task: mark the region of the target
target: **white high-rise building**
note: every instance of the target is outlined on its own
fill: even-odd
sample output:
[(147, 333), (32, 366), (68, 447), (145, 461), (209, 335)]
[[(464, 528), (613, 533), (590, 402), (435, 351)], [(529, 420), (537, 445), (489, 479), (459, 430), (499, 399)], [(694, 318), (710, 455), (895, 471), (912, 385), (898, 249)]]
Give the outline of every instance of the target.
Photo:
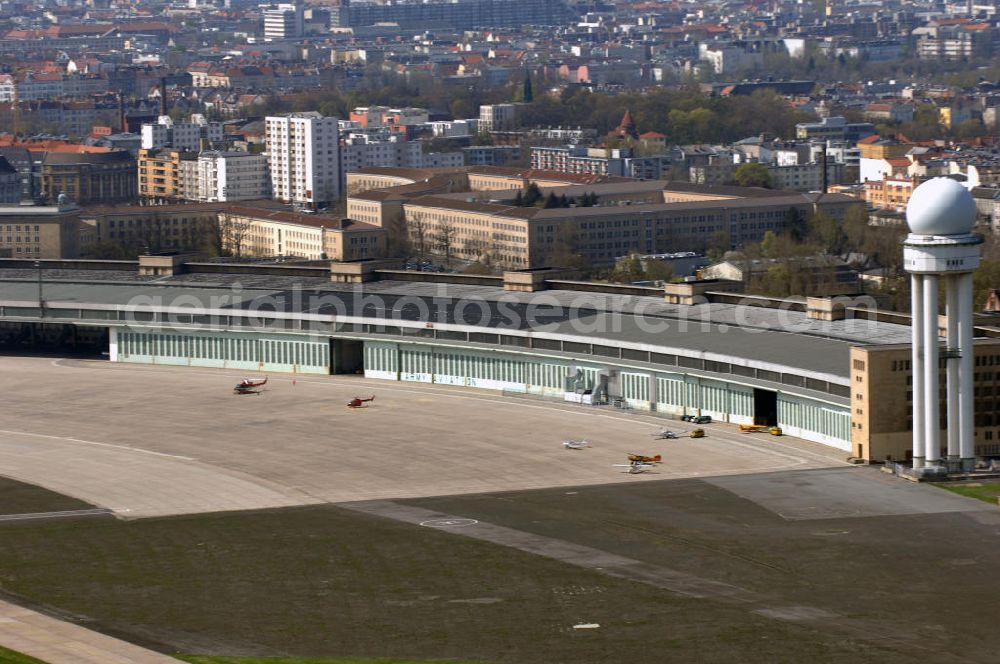
[(200, 150), (202, 139), (212, 142), (222, 141), (223, 135), (223, 128), (221, 124), (216, 122), (208, 122), (201, 114), (193, 114), (188, 122), (175, 122), (168, 116), (160, 116), (156, 123), (146, 123), (141, 126), (141, 147), (146, 150), (159, 149), (167, 147), (179, 150), (196, 152)]
[(514, 129), (516, 125), (516, 106), (513, 104), (494, 104), (492, 105), (481, 105), (478, 126), (479, 131), (486, 133), (497, 131), (506, 131)]
[(263, 14), (264, 20), (264, 41), (291, 39), (302, 37), (304, 30), (304, 14), (303, 7), (300, 3), (288, 4), (284, 3), (264, 10)]
[(402, 136), (390, 136), (387, 132), (383, 137), (360, 133), (349, 134), (341, 148), (341, 160), (344, 172), (354, 172), (364, 168), (378, 167), (418, 168), (424, 166), (422, 144), (416, 141), (407, 141)]
[(186, 162), (192, 169), (190, 188), (186, 190), (186, 197), (193, 200), (212, 202), (220, 202), (250, 200), (270, 197), (270, 181), (267, 158), (263, 155), (238, 152), (207, 151), (200, 154), (197, 159)]
[(339, 142), (339, 127), (337, 118), (325, 117), (315, 111), (266, 117), (265, 139), (272, 186), (273, 197), (281, 201), (309, 205), (333, 202), (340, 198), (342, 181)]

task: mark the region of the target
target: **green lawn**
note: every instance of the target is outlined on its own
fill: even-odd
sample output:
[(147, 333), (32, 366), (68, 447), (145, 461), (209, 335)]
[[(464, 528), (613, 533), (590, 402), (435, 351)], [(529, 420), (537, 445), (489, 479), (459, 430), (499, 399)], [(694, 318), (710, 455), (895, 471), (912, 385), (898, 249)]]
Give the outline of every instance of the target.
[[(0, 523), (0, 591), (86, 618), (87, 626), (162, 652), (252, 656), (265, 659), (188, 658), (187, 662), (280, 664), (282, 656), (297, 664), (327, 660), (334, 663), (440, 661), (504, 664), (638, 664), (739, 662), (747, 664), (901, 662), (889, 652), (805, 625), (773, 620), (743, 609), (691, 598), (530, 554), (434, 530), (371, 517), (330, 506), (136, 520), (94, 519)], [(601, 629), (575, 630), (577, 623), (599, 623)]]
[(0, 664), (46, 664), (40, 660), (18, 653), (0, 646)]
[(178, 655), (179, 659), (194, 664), (477, 664), (469, 662), (463, 662), (456, 660), (444, 660), (376, 659), (341, 658), (333, 659), (297, 658), (269, 657), (229, 657)]
[(935, 486), (968, 497), (984, 501), (994, 505), (998, 505), (998, 497), (1000, 497), (1000, 482), (980, 482), (975, 483), (936, 483)]
[(0, 477), (0, 514), (18, 514), (85, 509), (90, 509), (95, 506), (79, 500), (46, 490), (40, 487), (15, 481), (5, 477)]

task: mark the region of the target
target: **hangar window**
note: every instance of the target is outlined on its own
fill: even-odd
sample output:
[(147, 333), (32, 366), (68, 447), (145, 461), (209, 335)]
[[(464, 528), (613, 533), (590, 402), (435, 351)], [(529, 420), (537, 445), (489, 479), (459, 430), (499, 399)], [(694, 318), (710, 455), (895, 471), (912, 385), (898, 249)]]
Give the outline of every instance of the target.
[(592, 345), (592, 354), (610, 357), (619, 357), (619, 349), (615, 347), (596, 345)]
[(653, 363), (672, 366), (677, 364), (677, 356), (670, 354), (650, 353), (650, 359)]

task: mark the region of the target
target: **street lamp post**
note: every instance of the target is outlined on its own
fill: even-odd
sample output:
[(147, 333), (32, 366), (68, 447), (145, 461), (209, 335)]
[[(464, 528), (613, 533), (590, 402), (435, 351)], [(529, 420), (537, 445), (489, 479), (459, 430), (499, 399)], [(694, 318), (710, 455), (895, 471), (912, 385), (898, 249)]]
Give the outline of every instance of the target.
[(34, 263), (36, 269), (37, 279), (37, 295), (40, 317), (44, 316), (43, 282), (42, 279), (42, 268), (40, 260), (36, 260)]

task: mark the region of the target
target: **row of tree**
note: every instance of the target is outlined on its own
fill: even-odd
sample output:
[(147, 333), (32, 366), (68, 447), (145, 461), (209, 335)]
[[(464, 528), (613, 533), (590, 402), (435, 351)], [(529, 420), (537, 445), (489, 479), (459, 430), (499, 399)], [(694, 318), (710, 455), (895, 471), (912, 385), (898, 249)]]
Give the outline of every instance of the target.
[(567, 208), (575, 206), (582, 207), (591, 207), (597, 205), (599, 198), (595, 192), (588, 192), (578, 197), (568, 197), (564, 194), (560, 195), (550, 192), (547, 196), (543, 195), (540, 188), (536, 183), (532, 182), (523, 190), (517, 192), (512, 204), (517, 207), (541, 207), (545, 209), (560, 208)]

